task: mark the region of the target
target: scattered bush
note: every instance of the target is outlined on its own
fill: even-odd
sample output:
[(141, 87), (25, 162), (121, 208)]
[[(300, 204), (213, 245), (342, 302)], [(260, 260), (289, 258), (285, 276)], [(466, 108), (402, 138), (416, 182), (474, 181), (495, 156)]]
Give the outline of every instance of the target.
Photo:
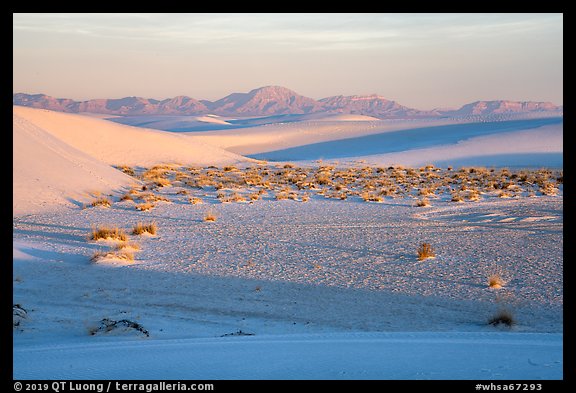
[(112, 320), (107, 318), (105, 318), (100, 321), (100, 326), (93, 328), (89, 331), (90, 335), (95, 335), (99, 333), (108, 333), (118, 329), (125, 330), (132, 329), (143, 334), (147, 337), (149, 337), (149, 332), (140, 324), (136, 322), (125, 319), (117, 321)]
[(488, 279), (488, 283), (489, 287), (495, 289), (499, 289), (503, 287), (505, 283), (501, 276), (498, 274), (491, 274)]
[(110, 207), (111, 205), (111, 203), (109, 199), (105, 197), (103, 197), (97, 199), (90, 204), (93, 207), (101, 206), (104, 207)]
[(127, 236), (122, 229), (116, 227), (98, 226), (100, 227), (93, 228), (90, 237), (91, 240), (112, 240), (125, 241), (127, 240)]
[(432, 258), (435, 257), (435, 253), (430, 243), (422, 243), (418, 248), (417, 250), (418, 260), (421, 261), (428, 258)]
[(202, 204), (203, 202), (201, 198), (195, 197), (191, 197), (188, 199), (189, 203), (190, 203), (194, 205), (197, 204)]
[(204, 221), (207, 222), (215, 222), (217, 219), (217, 217), (215, 213), (211, 211), (209, 211), (204, 217)]
[(451, 201), (454, 202), (463, 202), (464, 200), (460, 194), (456, 193), (455, 192), (452, 196)]
[(416, 206), (419, 207), (426, 207), (430, 206), (430, 203), (428, 199), (426, 198), (422, 198), (416, 202)]
[(140, 245), (138, 243), (130, 242), (122, 242), (124, 243), (119, 243), (114, 246), (112, 250), (119, 251), (126, 251), (131, 252), (140, 251), (141, 249)]
[(120, 201), (132, 201), (134, 200), (133, 195), (134, 194), (127, 193), (123, 195), (120, 199)]
[(143, 211), (148, 211), (155, 207), (155, 204), (153, 203), (140, 203), (142, 204), (138, 204), (134, 207), (138, 210)]
[(118, 165), (120, 166), (116, 167), (126, 174), (131, 176), (135, 176), (135, 173), (134, 169), (128, 166), (124, 165)]
[(97, 262), (103, 259), (115, 259), (119, 260), (132, 261), (134, 260), (134, 256), (133, 252), (125, 248), (120, 249), (107, 251), (98, 251), (93, 254), (91, 258), (91, 262)]
[(14, 304), (13, 307), (13, 327), (19, 327), (23, 320), (27, 319), (27, 314), (28, 314), (27, 310), (23, 308), (20, 304)]
[(509, 310), (505, 309), (500, 309), (494, 316), (489, 319), (488, 324), (495, 326), (503, 325), (507, 327), (511, 327), (516, 324), (516, 322), (514, 318), (512, 313)]
[(152, 222), (147, 224), (141, 223), (143, 222), (138, 222), (136, 226), (133, 228), (132, 233), (134, 235), (140, 235), (146, 233), (150, 233), (148, 234), (155, 235), (157, 232), (157, 226), (156, 222)]

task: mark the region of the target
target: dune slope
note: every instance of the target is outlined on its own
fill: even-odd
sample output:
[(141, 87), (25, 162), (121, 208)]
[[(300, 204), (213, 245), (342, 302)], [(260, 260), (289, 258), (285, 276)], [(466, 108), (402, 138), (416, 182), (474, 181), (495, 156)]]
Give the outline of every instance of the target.
[(149, 129), (132, 127), (118, 124), (106, 120), (72, 114), (14, 106), (13, 110), (15, 114), (27, 120), (68, 144), (106, 163), (113, 165), (129, 165), (148, 166), (160, 163), (180, 163), (186, 165), (196, 165), (200, 166), (229, 164), (249, 160), (243, 157), (189, 138), (184, 135)]
[(110, 191), (132, 183), (134, 179), (63, 142), (14, 112), (13, 119), (13, 214), (17, 215), (34, 213), (44, 211), (55, 206), (79, 204), (81, 200), (88, 199), (89, 193)]

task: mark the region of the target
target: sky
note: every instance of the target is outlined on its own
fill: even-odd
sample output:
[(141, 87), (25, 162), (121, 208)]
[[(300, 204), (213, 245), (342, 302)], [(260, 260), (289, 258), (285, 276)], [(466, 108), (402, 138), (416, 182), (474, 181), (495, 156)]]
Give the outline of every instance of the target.
[(497, 99), (547, 101), (563, 105), (563, 14), (315, 14), (13, 14), (13, 92), (42, 93), (57, 97), (80, 100), (134, 96), (161, 99), (184, 95), (199, 99), (215, 100), (235, 92), (246, 92), (262, 86), (277, 85), (289, 88), (302, 95), (316, 99), (337, 95), (360, 95), (377, 94), (407, 106), (422, 109), (458, 107), (472, 101)]

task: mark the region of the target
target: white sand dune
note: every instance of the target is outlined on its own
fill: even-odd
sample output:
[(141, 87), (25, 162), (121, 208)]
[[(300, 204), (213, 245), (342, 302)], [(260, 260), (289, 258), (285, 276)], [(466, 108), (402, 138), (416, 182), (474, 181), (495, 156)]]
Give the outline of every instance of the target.
[(121, 125), (92, 117), (13, 106), (13, 176), (13, 215), (19, 215), (45, 211), (53, 207), (79, 205), (93, 198), (97, 193), (108, 193), (134, 183), (134, 179), (115, 169), (110, 165), (137, 165), (148, 166), (165, 162), (204, 166), (237, 163), (248, 159), (178, 134)]
[(180, 134), (123, 125), (101, 119), (71, 114), (14, 106), (14, 113), (24, 118), (70, 145), (106, 163), (113, 165), (131, 165), (148, 166), (160, 163), (177, 163), (202, 166), (211, 165), (222, 165), (241, 162), (248, 159), (192, 139)]
[(453, 120), (445, 119), (415, 120), (384, 120), (375, 122), (367, 121), (332, 121), (329, 116), (322, 119), (318, 119), (288, 123), (271, 124), (257, 127), (229, 130), (186, 133), (201, 141), (239, 154), (248, 155), (324, 142), (409, 129), (454, 124)]
[(350, 114), (340, 114), (326, 115), (324, 114), (323, 116), (314, 118), (311, 115), (309, 119), (313, 119), (316, 121), (342, 121), (346, 122), (353, 121), (381, 121), (381, 119), (369, 116), (364, 115)]
[(517, 166), (542, 166), (555, 167), (562, 166), (563, 138), (563, 125), (559, 124), (539, 127), (531, 130), (501, 133), (494, 135), (482, 136), (468, 139), (455, 144), (435, 146), (428, 148), (408, 150), (396, 153), (351, 158), (348, 160), (362, 159), (373, 165), (394, 165), (419, 166), (431, 163), (438, 166), (452, 165), (457, 166), (478, 165)]
[(132, 178), (104, 163), (67, 144), (40, 128), (24, 117), (18, 115), (15, 110), (13, 117), (13, 215), (27, 214), (44, 211), (55, 206), (67, 205), (73, 206), (74, 202), (88, 199), (89, 193), (100, 192), (108, 192), (134, 182)]
[[(459, 379), (501, 380), (520, 379), (562, 379), (562, 334), (536, 334), (512, 335), (505, 333), (383, 333), (377, 333), (341, 333), (193, 339), (118, 341), (111, 343), (87, 344), (62, 344), (14, 349), (15, 379), (193, 379), (197, 380), (238, 379), (305, 379), (354, 380), (358, 379), (395, 380), (418, 380)], [(126, 359), (130, 359), (130, 366), (126, 368)]]

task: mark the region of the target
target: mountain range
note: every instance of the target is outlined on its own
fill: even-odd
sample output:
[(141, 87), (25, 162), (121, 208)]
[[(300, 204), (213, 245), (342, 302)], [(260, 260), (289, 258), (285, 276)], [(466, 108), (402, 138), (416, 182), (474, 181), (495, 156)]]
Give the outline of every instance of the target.
[(384, 119), (467, 116), (476, 115), (509, 114), (541, 112), (563, 114), (563, 107), (547, 102), (517, 101), (498, 100), (490, 101), (478, 101), (467, 104), (456, 110), (448, 109), (425, 111), (407, 107), (378, 95), (360, 96), (335, 96), (316, 100), (301, 95), (289, 89), (278, 86), (267, 86), (252, 90), (247, 93), (234, 93), (216, 101), (200, 100), (185, 96), (178, 96), (170, 99), (160, 100), (137, 97), (129, 97), (118, 99), (96, 99), (85, 101), (77, 101), (70, 99), (56, 98), (42, 94), (33, 95), (22, 93), (13, 94), (13, 105), (26, 106), (70, 113), (94, 113), (116, 115), (194, 115), (213, 114), (223, 116), (265, 116), (291, 114), (325, 113), (330, 114), (358, 114)]

